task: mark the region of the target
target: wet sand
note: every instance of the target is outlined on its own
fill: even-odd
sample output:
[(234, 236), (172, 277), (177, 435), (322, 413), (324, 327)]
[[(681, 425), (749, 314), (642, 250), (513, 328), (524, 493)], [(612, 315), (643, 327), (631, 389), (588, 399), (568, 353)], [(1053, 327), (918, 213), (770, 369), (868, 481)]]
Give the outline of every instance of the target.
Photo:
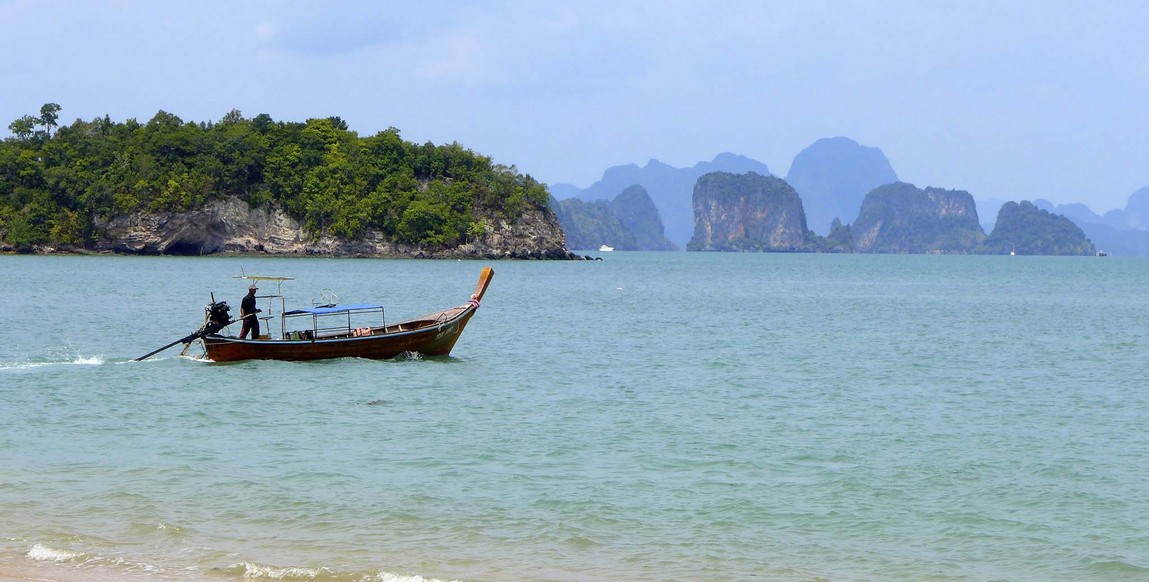
[(49, 577), (50, 574), (33, 570), (24, 570), (12, 567), (11, 565), (0, 566), (0, 582), (79, 582), (79, 578), (74, 579), (68, 578)]

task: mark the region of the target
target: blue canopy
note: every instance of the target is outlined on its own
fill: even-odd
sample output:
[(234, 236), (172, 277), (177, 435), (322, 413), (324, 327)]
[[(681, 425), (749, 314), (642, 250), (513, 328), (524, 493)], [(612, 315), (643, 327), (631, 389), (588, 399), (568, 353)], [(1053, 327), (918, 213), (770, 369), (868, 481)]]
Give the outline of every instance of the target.
[(301, 315), (305, 314), (316, 315), (325, 315), (342, 313), (354, 311), (373, 310), (382, 310), (382, 305), (364, 304), (351, 304), (349, 305), (329, 306), (299, 309), (288, 311), (283, 315)]

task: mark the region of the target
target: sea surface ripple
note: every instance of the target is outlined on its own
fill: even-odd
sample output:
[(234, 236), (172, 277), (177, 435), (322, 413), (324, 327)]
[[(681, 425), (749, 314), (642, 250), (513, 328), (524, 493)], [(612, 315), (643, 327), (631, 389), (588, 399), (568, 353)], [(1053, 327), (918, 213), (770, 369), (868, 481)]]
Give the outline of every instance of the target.
[(0, 344), (0, 576), (63, 580), (304, 580), (308, 581), (587, 580), (1149, 580), (1149, 390), (1149, 294), (1149, 263), (1144, 259), (671, 253), (614, 253), (592, 262), (496, 262), (492, 286), (451, 357), (216, 364), (180, 355), (180, 345), (139, 363), (132, 359), (196, 330), (212, 294), (237, 306), (245, 288), (240, 273), (295, 277), (282, 285), (288, 306), (307, 305), (327, 287), (348, 303), (382, 301), (391, 321), (466, 302), (484, 262), (340, 259), (0, 256), (0, 302), (6, 309)]

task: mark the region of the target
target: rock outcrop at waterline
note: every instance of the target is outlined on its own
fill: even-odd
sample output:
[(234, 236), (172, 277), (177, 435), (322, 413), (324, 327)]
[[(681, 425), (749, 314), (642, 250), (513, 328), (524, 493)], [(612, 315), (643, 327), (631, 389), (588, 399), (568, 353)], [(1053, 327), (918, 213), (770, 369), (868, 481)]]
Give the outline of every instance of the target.
[(1089, 256), (1097, 254), (1097, 250), (1080, 227), (1067, 217), (1040, 209), (1028, 201), (1005, 203), (998, 212), (994, 230), (984, 241), (981, 252), (987, 254), (1054, 255), (1064, 256), (1068, 255)]
[(856, 250), (864, 253), (962, 254), (975, 252), (986, 238), (979, 222), (974, 200), (968, 192), (929, 187), (922, 189), (907, 183), (898, 182), (881, 186), (868, 193), (851, 228)]
[(209, 203), (203, 209), (181, 213), (136, 213), (97, 223), (99, 237), (91, 250), (124, 254), (164, 255), (260, 254), (302, 256), (313, 255), (342, 256), (432, 258), (515, 259), (580, 259), (566, 249), (564, 235), (553, 210), (545, 207), (530, 207), (512, 222), (493, 212), (481, 213), (484, 233), (460, 245), (445, 249), (428, 249), (413, 245), (397, 244), (370, 230), (361, 240), (347, 240), (328, 235), (313, 237), (308, 236), (301, 223), (271, 204), (251, 209), (245, 201), (235, 198), (226, 198)]
[(781, 179), (752, 172), (740, 176), (719, 171), (701, 176), (694, 187), (693, 202), (695, 221), (694, 235), (687, 247), (687, 251), (747, 251), (758, 252), (807, 251), (807, 227), (802, 203), (796, 191)]

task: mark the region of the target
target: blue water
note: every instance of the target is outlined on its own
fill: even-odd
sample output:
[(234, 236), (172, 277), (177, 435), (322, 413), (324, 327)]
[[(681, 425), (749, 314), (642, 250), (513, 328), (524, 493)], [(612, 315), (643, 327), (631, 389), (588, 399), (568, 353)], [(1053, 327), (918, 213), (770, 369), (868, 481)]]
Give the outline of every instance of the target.
[(345, 303), (382, 301), (390, 318), (413, 316), (466, 302), (485, 263), (454, 261), (0, 256), (0, 576), (63, 580), (746, 580), (1149, 580), (1149, 262), (1144, 259), (655, 253), (613, 253), (598, 262), (498, 262), (486, 298), (449, 358), (212, 364), (181, 356), (179, 346), (138, 364), (130, 360), (197, 329), (211, 292), (237, 306), (246, 286), (239, 273), (296, 277), (282, 286), (289, 306), (308, 305), (323, 287), (334, 289)]

